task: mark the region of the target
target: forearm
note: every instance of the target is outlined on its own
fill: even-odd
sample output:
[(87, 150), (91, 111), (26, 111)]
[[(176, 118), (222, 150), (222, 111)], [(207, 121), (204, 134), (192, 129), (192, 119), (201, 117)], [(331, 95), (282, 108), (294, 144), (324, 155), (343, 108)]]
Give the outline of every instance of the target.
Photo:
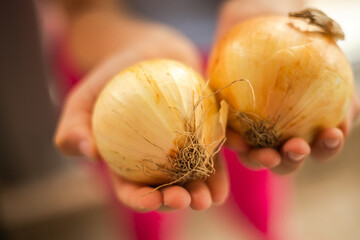
[(85, 13), (83, 12), (92, 11), (121, 11), (124, 7), (125, 9), (124, 0), (53, 0), (58, 3), (60, 7), (64, 10), (65, 14), (70, 20), (75, 18), (79, 15)]
[(95, 66), (102, 60), (118, 49), (123, 47), (128, 42), (133, 41), (136, 36), (134, 29), (143, 29), (136, 25), (136, 21), (129, 10), (125, 5), (126, 0), (50, 0), (55, 2), (65, 17), (65, 31), (63, 43), (65, 47), (64, 49), (65, 53), (71, 61), (72, 67), (81, 74), (85, 74)]
[(303, 8), (305, 0), (241, 0), (228, 0), (223, 2), (223, 4), (219, 10), (218, 22), (217, 31), (215, 37), (215, 42), (218, 39), (231, 28), (235, 25), (247, 19), (255, 17), (260, 15), (279, 14), (286, 14), (291, 11), (295, 11)]

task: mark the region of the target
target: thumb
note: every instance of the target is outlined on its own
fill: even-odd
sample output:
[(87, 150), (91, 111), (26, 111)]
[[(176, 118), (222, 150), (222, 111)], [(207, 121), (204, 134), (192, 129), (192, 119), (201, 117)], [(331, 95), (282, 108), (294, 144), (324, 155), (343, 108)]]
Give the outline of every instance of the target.
[(94, 101), (90, 94), (85, 95), (81, 85), (70, 93), (66, 101), (56, 132), (54, 140), (57, 147), (65, 154), (69, 156), (85, 156), (94, 159), (99, 159), (99, 155), (92, 135), (91, 126), (91, 120), (93, 101)]
[(54, 140), (57, 147), (65, 154), (71, 156), (86, 156), (92, 159), (99, 159), (100, 157), (95, 144), (91, 129), (91, 125), (92, 109), (95, 103), (96, 99), (106, 82), (119, 71), (139, 60), (139, 57), (134, 50), (129, 48), (128, 50), (109, 58), (92, 71), (70, 92), (66, 100), (58, 125)]

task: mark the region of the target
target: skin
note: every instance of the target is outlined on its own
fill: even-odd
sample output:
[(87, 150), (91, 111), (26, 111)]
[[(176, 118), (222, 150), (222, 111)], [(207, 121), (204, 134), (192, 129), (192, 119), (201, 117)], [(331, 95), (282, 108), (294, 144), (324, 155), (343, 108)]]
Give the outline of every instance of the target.
[[(69, 50), (75, 60), (75, 65), (88, 74), (68, 95), (60, 118), (55, 136), (55, 144), (63, 153), (69, 156), (84, 156), (94, 160), (100, 160), (91, 131), (91, 119), (92, 109), (98, 95), (108, 80), (114, 75), (123, 69), (137, 62), (153, 58), (169, 58), (183, 62), (199, 70), (201, 65), (199, 54), (191, 42), (179, 33), (163, 25), (129, 18), (120, 18), (113, 15), (115, 11), (107, 12), (103, 10), (99, 13), (95, 11), (88, 14), (84, 13), (78, 18), (72, 16), (71, 20), (69, 42)], [(128, 207), (140, 212), (156, 210), (170, 211), (190, 207), (195, 210), (205, 210), (213, 204), (221, 204), (226, 200), (229, 190), (228, 178), (224, 161), (218, 158), (215, 162), (216, 173), (204, 181), (196, 181), (189, 183), (183, 187), (177, 186), (168, 186), (143, 196), (154, 189), (149, 186), (134, 183), (112, 173), (114, 188), (120, 201)], [(332, 158), (341, 150), (345, 138), (349, 133), (355, 118), (359, 113), (360, 106), (358, 98), (354, 93), (354, 100), (346, 118), (339, 128), (327, 129), (320, 133), (316, 140), (311, 146), (300, 138), (294, 138), (287, 141), (279, 151), (270, 148), (260, 149), (253, 149), (244, 143), (241, 137), (229, 129), (227, 137), (227, 145), (239, 154), (244, 164), (252, 168), (269, 168), (278, 173), (284, 174), (293, 172), (300, 168), (310, 153), (317, 161), (326, 161)], [(242, 4), (238, 1), (229, 1), (223, 5), (220, 11), (217, 29), (215, 37), (215, 42), (232, 26), (250, 17), (273, 11), (260, 5), (252, 4)], [(121, 26), (104, 32), (100, 35), (92, 28), (87, 27), (93, 22)], [(123, 32), (126, 25), (135, 26), (143, 31), (130, 32)], [(90, 35), (97, 39), (93, 41), (87, 41)], [(125, 35), (126, 41), (118, 41)], [(106, 48), (97, 47), (106, 43)], [(329, 140), (331, 147), (325, 144)], [(90, 45), (84, 46), (85, 41)]]

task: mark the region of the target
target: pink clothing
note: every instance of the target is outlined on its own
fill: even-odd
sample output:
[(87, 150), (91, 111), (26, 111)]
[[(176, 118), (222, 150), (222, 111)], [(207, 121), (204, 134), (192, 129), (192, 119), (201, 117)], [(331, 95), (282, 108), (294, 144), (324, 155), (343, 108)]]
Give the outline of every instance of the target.
[[(231, 211), (237, 213), (242, 219), (244, 215), (248, 220), (262, 235), (261, 239), (269, 239), (267, 240), (279, 239), (272, 234), (270, 230), (269, 223), (275, 221), (274, 216), (270, 213), (274, 212), (273, 199), (281, 197), (275, 189), (274, 183), (279, 180), (274, 181), (275, 176), (271, 174), (268, 170), (254, 171), (248, 169), (241, 164), (235, 153), (228, 149), (224, 149), (222, 153), (226, 160), (229, 169), (230, 187), (230, 196), (228, 201), (232, 202), (231, 206), (235, 206)], [(169, 213), (156, 212), (144, 213), (138, 213), (123, 206), (118, 202), (112, 190), (110, 181), (104, 166), (100, 166), (98, 170), (109, 187), (109, 190), (114, 207), (118, 212), (120, 216), (126, 216), (129, 229), (133, 229), (134, 239), (142, 240), (146, 239), (151, 240), (159, 240), (164, 239), (164, 229), (173, 229), (175, 226), (168, 226), (182, 218), (183, 212)], [(60, 52), (59, 53), (57, 57), (56, 55), (58, 71), (64, 81), (64, 87), (67, 91), (77, 83), (81, 76), (75, 73), (71, 66), (69, 59)], [(277, 195), (274, 195), (275, 191)]]
[(265, 234), (268, 233), (268, 225), (271, 190), (269, 184), (269, 179), (271, 176), (268, 170), (254, 171), (248, 169), (242, 165), (234, 152), (226, 148), (223, 153), (228, 165), (230, 185), (230, 199), (235, 202), (237, 206), (242, 212), (256, 228)]

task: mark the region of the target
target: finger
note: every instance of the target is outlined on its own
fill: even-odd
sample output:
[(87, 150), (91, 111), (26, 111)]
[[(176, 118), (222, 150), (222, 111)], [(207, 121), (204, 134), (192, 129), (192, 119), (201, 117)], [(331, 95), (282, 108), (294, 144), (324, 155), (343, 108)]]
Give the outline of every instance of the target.
[(271, 168), (276, 166), (280, 163), (281, 159), (280, 155), (275, 149), (269, 148), (264, 148), (260, 149), (253, 149), (248, 153), (243, 155), (242, 159), (248, 167), (256, 169), (265, 167), (267, 168)]
[(216, 204), (220, 204), (224, 203), (229, 193), (229, 182), (225, 164), (223, 160), (219, 157), (215, 160), (214, 167), (216, 171), (216, 172), (209, 177), (206, 181), (207, 184), (211, 194), (212, 202)]
[(250, 146), (246, 143), (240, 135), (240, 134), (230, 129), (228, 129), (226, 137), (227, 139), (226, 144), (227, 146), (240, 154), (247, 152), (250, 150)]
[(165, 207), (173, 209), (183, 209), (191, 205), (191, 197), (188, 191), (182, 187), (178, 186), (169, 186), (161, 189), (159, 190), (162, 192), (163, 196), (163, 202)]
[(210, 207), (212, 202), (210, 191), (208, 187), (205, 183), (205, 182), (198, 180), (193, 181), (188, 184), (187, 184), (186, 188), (189, 192), (191, 196), (191, 203), (190, 205), (192, 209), (197, 210), (204, 210)]
[(281, 152), (282, 154), (282, 160), (280, 164), (276, 167), (272, 169), (275, 172), (279, 174), (287, 174), (292, 172), (296, 170), (302, 166), (304, 162), (304, 161), (310, 153), (311, 150), (310, 147), (303, 139), (299, 138), (293, 138), (289, 140), (282, 146)]
[(332, 158), (340, 152), (344, 143), (344, 135), (342, 131), (340, 129), (336, 128), (331, 128), (323, 131), (318, 135), (312, 147), (312, 155), (314, 159), (315, 160), (320, 161), (324, 161), (328, 160)]
[(112, 173), (112, 176), (114, 184), (115, 191), (118, 198), (123, 204), (137, 211), (141, 211), (142, 212), (154, 210), (158, 208), (163, 205), (163, 196), (161, 192), (157, 190), (154, 191), (154, 188), (140, 184), (134, 183), (126, 180), (121, 177), (116, 175), (116, 173)]

